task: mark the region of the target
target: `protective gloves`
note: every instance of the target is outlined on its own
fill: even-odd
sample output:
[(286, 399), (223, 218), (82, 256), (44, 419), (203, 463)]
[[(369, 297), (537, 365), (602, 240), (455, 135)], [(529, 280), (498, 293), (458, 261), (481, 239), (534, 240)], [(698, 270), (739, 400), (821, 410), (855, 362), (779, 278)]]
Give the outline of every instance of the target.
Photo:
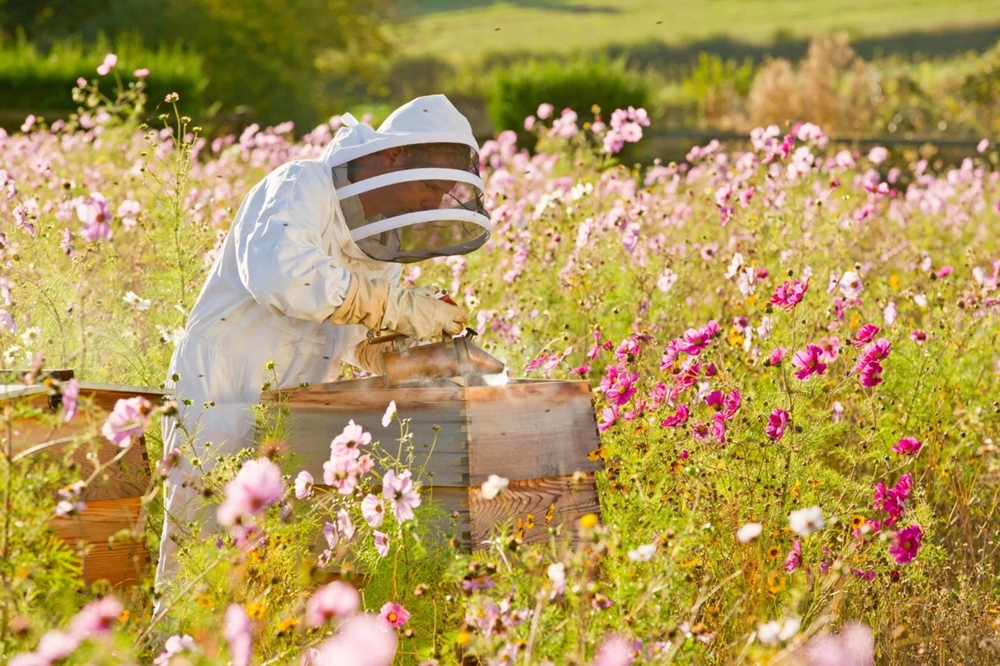
[(435, 297), (440, 291), (433, 287), (403, 288), (378, 280), (367, 280), (351, 272), (350, 284), (343, 302), (328, 319), (336, 325), (353, 324), (362, 324), (372, 331), (388, 330), (400, 333), (420, 341), (434, 340), (443, 334), (458, 335), (463, 331), (466, 318), (464, 311)]
[(393, 346), (392, 342), (373, 344), (367, 340), (364, 340), (355, 347), (355, 359), (358, 366), (367, 372), (376, 375), (383, 375), (383, 368), (381, 358), (383, 353), (392, 350)]

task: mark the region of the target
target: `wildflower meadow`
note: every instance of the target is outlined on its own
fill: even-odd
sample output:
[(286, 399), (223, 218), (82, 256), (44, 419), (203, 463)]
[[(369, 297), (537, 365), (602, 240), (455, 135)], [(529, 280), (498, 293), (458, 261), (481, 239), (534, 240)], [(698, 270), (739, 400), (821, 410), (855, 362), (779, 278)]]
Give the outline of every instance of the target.
[[(940, 163), (930, 151), (835, 146), (814, 123), (760, 127), (747, 145), (711, 143), (691, 149), (684, 160), (633, 167), (617, 157), (650, 126), (643, 109), (598, 109), (587, 118), (543, 104), (524, 124), (539, 141), (531, 154), (507, 131), (481, 146), (482, 167), (494, 229), (489, 243), (476, 253), (404, 266), (404, 283), (445, 287), (467, 311), (479, 344), (506, 363), (511, 376), (588, 380), (597, 406), (600, 511), (561, 525), (549, 515), (521, 514), (465, 553), (413, 453), (435, 439), (389, 403), (381, 427), (369, 432), (351, 422), (335, 429), (322, 480), (300, 470), (281, 410), (260, 410), (257, 449), (200, 460), (185, 448), (162, 452), (157, 422), (177, 405), (126, 399), (73, 445), (147, 446), (152, 481), (142, 497), (143, 518), (129, 534), (157, 552), (162, 521), (162, 479), (174, 469), (194, 469), (211, 527), (190, 524), (178, 547), (180, 570), (170, 590), (154, 590), (152, 569), (139, 585), (117, 588), (84, 581), (74, 546), (53, 538), (49, 521), (86, 512), (81, 489), (103, 480), (54, 455), (12, 456), (10, 445), (23, 418), (59, 425), (96, 408), (78, 395), (78, 381), (162, 386), (174, 346), (243, 195), (265, 174), (289, 160), (317, 158), (340, 124), (337, 117), (303, 134), (290, 123), (209, 138), (184, 115), (184, 98), (145, 99), (141, 69), (124, 85), (113, 55), (72, 91), (81, 109), (65, 122), (28, 117), (18, 132), (0, 134), (0, 349), (4, 367), (27, 369), (27, 382), (46, 368), (73, 368), (76, 380), (44, 382), (62, 406), (46, 413), (6, 400), (0, 462), (0, 661), (12, 664), (646, 664), (995, 664), (1000, 662), (997, 540), (1000, 528), (1000, 418), (1000, 190), (997, 148), (987, 139), (957, 164)], [(508, 480), (493, 475), (479, 492), (503, 502)], [(546, 525), (546, 539), (528, 544), (524, 531)]]

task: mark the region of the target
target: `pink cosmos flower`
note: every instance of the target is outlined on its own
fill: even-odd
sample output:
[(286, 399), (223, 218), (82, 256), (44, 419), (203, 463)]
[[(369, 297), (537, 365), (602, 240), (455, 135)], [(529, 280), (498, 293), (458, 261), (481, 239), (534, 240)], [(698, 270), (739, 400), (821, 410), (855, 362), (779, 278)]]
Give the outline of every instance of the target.
[(861, 368), (859, 375), (859, 383), (865, 388), (872, 388), (882, 382), (881, 374), (883, 370), (881, 364), (877, 361), (872, 361)]
[(717, 411), (721, 410), (722, 408), (724, 398), (722, 392), (718, 390), (710, 391), (704, 398), (704, 401), (707, 406), (712, 408)]
[(302, 470), (296, 477), (294, 484), (295, 497), (298, 499), (305, 499), (311, 495), (314, 483), (314, 479), (308, 471)]
[(874, 641), (871, 630), (866, 626), (858, 622), (848, 622), (843, 628), (839, 635), (833, 635), (825, 634), (817, 636), (810, 640), (805, 649), (807, 657), (806, 666), (874, 666)]
[(70, 635), (81, 641), (93, 636), (108, 634), (114, 626), (118, 618), (122, 614), (124, 607), (121, 601), (113, 595), (109, 595), (90, 602), (83, 607), (71, 621), (69, 631)]
[(782, 439), (789, 421), (789, 416), (788, 412), (777, 407), (768, 417), (768, 423), (765, 430), (766, 437), (776, 441)]
[(912, 340), (918, 344), (922, 344), (926, 342), (928, 338), (926, 331), (920, 329), (916, 329), (911, 332), (910, 336)]
[(713, 320), (697, 329), (688, 329), (678, 341), (678, 350), (693, 356), (699, 355), (710, 343), (713, 337), (720, 331), (717, 323)]
[(14, 214), (16, 223), (19, 228), (23, 228), (31, 237), (35, 237), (36, 233), (34, 225), (29, 222), (27, 209), (23, 205), (19, 204), (14, 208)]
[(611, 405), (603, 409), (602, 414), (602, 419), (598, 425), (599, 432), (605, 432), (611, 428), (617, 420), (619, 416), (619, 411), (617, 405)]
[(721, 444), (725, 444), (726, 438), (726, 420), (725, 415), (721, 413), (718, 413), (713, 416), (711, 431), (712, 436)]
[(78, 218), (84, 225), (81, 231), (82, 236), (89, 241), (110, 240), (113, 235), (110, 225), (112, 217), (107, 200), (104, 196), (93, 191), (89, 198), (75, 207)]
[(823, 349), (823, 353), (820, 357), (820, 361), (826, 364), (832, 363), (839, 357), (840, 339), (836, 336), (822, 338), (818, 341), (817, 345)]
[(357, 590), (347, 582), (341, 581), (333, 581), (315, 591), (306, 604), (305, 619), (307, 624), (311, 627), (322, 627), (335, 617), (344, 617), (358, 611), (360, 607), (360, 596)]
[(662, 422), (662, 426), (667, 427), (678, 427), (684, 424), (688, 421), (690, 410), (687, 404), (681, 403), (677, 408), (675, 413), (667, 418)]
[(390, 666), (394, 660), (397, 638), (397, 632), (389, 630), (381, 619), (375, 614), (353, 614), (346, 618), (334, 637), (304, 655), (304, 666), (348, 665), (355, 666)]
[(348, 457), (344, 457), (333, 460), (328, 460), (323, 463), (324, 477), (324, 483), (337, 489), (338, 493), (349, 496), (354, 490), (361, 472), (357, 461)]
[(149, 74), (149, 70), (146, 68), (140, 68), (133, 71), (133, 76), (137, 78), (146, 78)]
[(788, 349), (784, 347), (779, 347), (771, 351), (767, 363), (771, 366), (777, 366), (787, 357)]
[(285, 491), (285, 485), (279, 467), (266, 458), (246, 462), (233, 480), (225, 486), (225, 498), (217, 511), (217, 519), (221, 525), (229, 527), (236, 525), (247, 514), (253, 515), (280, 501)]
[(331, 442), (330, 446), (331, 450), (331, 460), (342, 458), (356, 458), (360, 455), (360, 451), (359, 447), (369, 445), (372, 439), (372, 435), (364, 431), (363, 427), (355, 424), (351, 419), (340, 435), (336, 436)]
[(800, 566), (802, 553), (800, 540), (796, 539), (791, 550), (788, 554), (785, 561), (785, 567), (786, 573), (793, 573)]
[(822, 348), (814, 344), (808, 344), (806, 349), (797, 351), (794, 355), (792, 360), (792, 364), (800, 369), (794, 373), (797, 378), (804, 381), (814, 374), (821, 375), (825, 372), (827, 366), (819, 360), (824, 353)]
[(725, 396), (723, 408), (723, 413), (726, 419), (732, 418), (740, 408), (742, 403), (741, 395), (738, 389), (735, 389)]
[(173, 635), (167, 639), (164, 646), (164, 651), (152, 662), (157, 666), (168, 666), (171, 662), (174, 656), (186, 652), (195, 652), (198, 648), (194, 640), (190, 635), (184, 634), (183, 636), (179, 635)]
[(361, 508), (362, 514), (368, 525), (374, 528), (381, 526), (384, 518), (384, 506), (382, 500), (373, 494), (368, 494), (361, 503)]
[(808, 289), (808, 282), (804, 283), (797, 280), (786, 281), (777, 287), (776, 291), (769, 302), (773, 305), (776, 305), (789, 312), (793, 310), (803, 298), (805, 293)]
[(554, 109), (554, 105), (547, 103), (543, 103), (539, 105), (535, 115), (539, 118), (537, 119), (545, 120), (552, 116)]
[(227, 609), (225, 616), (225, 623), (223, 631), (223, 635), (228, 644), (232, 666), (249, 666), (252, 656), (252, 648), (251, 621), (244, 608), (238, 604), (232, 604)]
[(681, 351), (680, 347), (681, 341), (677, 339), (674, 339), (667, 344), (665, 348), (661, 359), (660, 366), (660, 371), (666, 371), (673, 365)]
[(879, 327), (866, 323), (859, 328), (857, 335), (850, 341), (853, 347), (859, 348), (871, 342), (880, 331)]
[(627, 666), (632, 663), (634, 659), (633, 652), (633, 644), (620, 636), (614, 635), (610, 635), (604, 639), (602, 643), (598, 649), (590, 666)]
[(151, 422), (149, 415), (151, 406), (148, 400), (140, 396), (118, 400), (102, 427), (102, 434), (113, 443), (122, 448), (127, 448), (133, 443), (133, 439), (141, 438), (146, 429), (150, 428)]
[(62, 385), (62, 404), (64, 412), (63, 422), (67, 423), (77, 415), (78, 409), (78, 400), (80, 388), (78, 380), (72, 378)]
[(906, 437), (899, 440), (896, 444), (892, 446), (892, 450), (897, 453), (903, 455), (915, 455), (922, 448), (922, 442), (911, 437)]
[(381, 557), (385, 557), (388, 554), (390, 546), (388, 535), (379, 531), (373, 531), (376, 550)]
[(97, 66), (97, 73), (102, 76), (107, 75), (116, 65), (118, 61), (118, 57), (112, 53), (108, 53), (105, 57), (101, 65)]
[(395, 602), (387, 602), (381, 607), (379, 618), (389, 627), (398, 629), (404, 626), (410, 618), (410, 614), (402, 605)]
[(397, 476), (394, 470), (389, 469), (384, 475), (382, 490), (383, 496), (387, 498), (391, 505), (398, 524), (414, 518), (414, 509), (421, 504), (421, 498), (412, 485), (410, 469)]
[(923, 534), (919, 525), (914, 524), (895, 533), (892, 541), (889, 546), (889, 552), (899, 565), (905, 564), (913, 560), (916, 556), (921, 543)]
[(886, 327), (891, 327), (895, 322), (898, 315), (898, 311), (897, 307), (893, 301), (890, 301), (884, 309), (883, 316), (884, 323)]
[(708, 438), (711, 432), (709, 425), (702, 421), (695, 421), (691, 427), (692, 438), (697, 442), (701, 442)]

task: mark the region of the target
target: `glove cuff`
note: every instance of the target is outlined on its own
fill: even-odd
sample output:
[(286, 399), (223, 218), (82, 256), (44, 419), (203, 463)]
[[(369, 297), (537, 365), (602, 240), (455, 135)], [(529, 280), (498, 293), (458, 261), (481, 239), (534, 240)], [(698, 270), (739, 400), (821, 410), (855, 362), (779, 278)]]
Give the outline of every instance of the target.
[(381, 321), (385, 312), (390, 288), (389, 283), (379, 280), (368, 280), (351, 271), (349, 287), (343, 301), (328, 319), (332, 323), (337, 325), (360, 324), (371, 330), (379, 330)]

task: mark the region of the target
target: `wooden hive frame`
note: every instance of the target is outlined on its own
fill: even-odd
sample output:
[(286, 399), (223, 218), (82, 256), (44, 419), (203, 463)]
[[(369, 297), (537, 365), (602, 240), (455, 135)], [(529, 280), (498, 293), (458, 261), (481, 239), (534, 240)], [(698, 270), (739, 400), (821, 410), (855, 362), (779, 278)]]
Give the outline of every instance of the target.
[[(384, 429), (380, 422), (390, 401), (395, 401), (399, 417), (409, 419), (409, 429), (414, 435), (414, 477), (422, 467), (426, 473), (421, 479), (428, 494), (448, 512), (457, 512), (461, 542), (468, 549), (482, 549), (495, 523), (534, 516), (535, 527), (524, 529), (522, 537), (529, 542), (547, 538), (546, 515), (550, 513), (554, 523), (566, 523), (586, 513), (599, 513), (594, 473), (600, 464), (587, 455), (600, 446), (591, 391), (586, 381), (512, 380), (505, 386), (460, 386), (444, 380), (425, 387), (385, 388), (380, 378), (318, 384), (309, 388), (265, 393), (261, 399), (268, 404), (284, 404), (291, 420), (290, 450), (299, 456), (303, 467), (317, 479), (322, 479), (322, 463), (329, 458), (329, 443), (352, 419), (381, 442), (385, 450), (394, 451), (391, 442), (399, 437), (396, 424)], [(509, 479), (510, 485), (499, 497), (488, 500), (482, 496), (481, 485), (493, 474)]]
[[(12, 450), (14, 461), (29, 456), (49, 456), (56, 459), (66, 456), (77, 465), (82, 479), (89, 478), (99, 464), (106, 464), (121, 455), (84, 489), (80, 498), (87, 506), (78, 516), (54, 517), (49, 521), (55, 534), (82, 554), (81, 565), (85, 580), (92, 583), (103, 578), (115, 587), (139, 583), (149, 568), (150, 556), (143, 538), (117, 539), (109, 545), (109, 538), (124, 529), (140, 535), (146, 530), (141, 497), (151, 488), (150, 466), (144, 439), (134, 443), (124, 451), (100, 435), (87, 442), (90, 433), (99, 432), (101, 424), (119, 399), (141, 396), (156, 405), (166, 392), (145, 387), (80, 382), (80, 401), (93, 405), (93, 410), (82, 410), (71, 422), (52, 425), (37, 418), (17, 419), (13, 425)], [(0, 402), (17, 401), (41, 412), (58, 410), (58, 404), (50, 398), (49, 390), (42, 384), (27, 385), (3, 384), (0, 388)], [(73, 375), (62, 370), (48, 375), (65, 380)]]

